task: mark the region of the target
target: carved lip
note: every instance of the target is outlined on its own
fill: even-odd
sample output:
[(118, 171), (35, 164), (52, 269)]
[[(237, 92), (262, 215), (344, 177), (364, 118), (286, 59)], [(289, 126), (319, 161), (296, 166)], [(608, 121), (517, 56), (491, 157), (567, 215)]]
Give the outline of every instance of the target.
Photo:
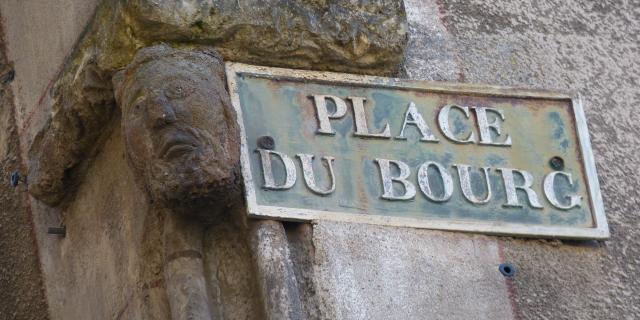
[(160, 150), (160, 157), (166, 159), (170, 159), (193, 151), (197, 149), (199, 144), (195, 138), (190, 135), (183, 132), (174, 132), (169, 134), (165, 141)]

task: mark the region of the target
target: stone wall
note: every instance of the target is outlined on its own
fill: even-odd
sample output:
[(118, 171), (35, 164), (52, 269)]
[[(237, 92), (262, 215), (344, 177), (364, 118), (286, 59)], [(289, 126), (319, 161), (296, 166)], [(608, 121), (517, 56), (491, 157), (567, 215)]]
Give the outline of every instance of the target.
[[(640, 165), (640, 116), (635, 110), (640, 101), (640, 5), (629, 1), (595, 2), (549, 0), (534, 2), (488, 1), (404, 0), (410, 34), (399, 76), (408, 78), (568, 90), (582, 94), (612, 237), (604, 242), (581, 242), (522, 239), (342, 223), (285, 224), (298, 287), (302, 289), (303, 311), (308, 317), (352, 319), (419, 318), (448, 319), (632, 319), (640, 317), (640, 219), (634, 209), (640, 205), (639, 178), (635, 173)], [(4, 217), (0, 224), (2, 247), (12, 248), (2, 258), (0, 281), (2, 298), (0, 318), (26, 318), (44, 314), (35, 249), (26, 244), (24, 257), (16, 250), (34, 238), (11, 238), (5, 224), (17, 224), (28, 230), (32, 224), (51, 319), (80, 319), (91, 318), (136, 319), (135, 307), (159, 282), (138, 280), (140, 259), (154, 259), (154, 253), (145, 251), (144, 241), (152, 241), (156, 235), (142, 231), (148, 204), (142, 200), (125, 162), (119, 127), (111, 125), (105, 145), (90, 163), (73, 203), (54, 209), (32, 198), (26, 201), (12, 188), (0, 188)], [(13, 103), (2, 103), (2, 120), (16, 123), (1, 127), (0, 139), (17, 133), (21, 145), (1, 141), (14, 153), (9, 159), (24, 159), (31, 139), (44, 123), (51, 106), (49, 89), (97, 6), (97, 1), (75, 0), (0, 1), (8, 62), (15, 66), (16, 76), (10, 87), (14, 94)], [(225, 257), (221, 266), (210, 260), (209, 268), (224, 271), (214, 278), (232, 299), (220, 313), (230, 318), (261, 317), (261, 306), (255, 294), (255, 279), (244, 276), (252, 271), (247, 246), (221, 241), (207, 249), (212, 256)], [(505, 278), (497, 271), (500, 262), (510, 262), (518, 268), (514, 278)], [(238, 236), (230, 229), (209, 232), (210, 244), (223, 235), (226, 240)], [(66, 238), (46, 234), (47, 226), (67, 225)], [(3, 165), (2, 177), (20, 165), (13, 160)], [(15, 281), (17, 269), (29, 270), (23, 282)], [(31, 210), (33, 222), (24, 221)], [(11, 212), (23, 214), (18, 222)]]

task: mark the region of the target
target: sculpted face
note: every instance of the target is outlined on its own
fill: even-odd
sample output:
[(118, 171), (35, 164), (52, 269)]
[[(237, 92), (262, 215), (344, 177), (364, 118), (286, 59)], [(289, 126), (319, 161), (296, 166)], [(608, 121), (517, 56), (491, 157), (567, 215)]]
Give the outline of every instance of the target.
[[(239, 191), (237, 166), (239, 155), (236, 127), (228, 96), (224, 86), (222, 62), (217, 58), (201, 53), (181, 53), (177, 55), (168, 54), (145, 61), (132, 70), (125, 70), (122, 81), (115, 83), (122, 111), (122, 127), (128, 159), (138, 178), (142, 179), (145, 187), (153, 199), (181, 214), (196, 216), (207, 221), (214, 219), (217, 213), (233, 202)], [(173, 49), (162, 47), (170, 53)]]

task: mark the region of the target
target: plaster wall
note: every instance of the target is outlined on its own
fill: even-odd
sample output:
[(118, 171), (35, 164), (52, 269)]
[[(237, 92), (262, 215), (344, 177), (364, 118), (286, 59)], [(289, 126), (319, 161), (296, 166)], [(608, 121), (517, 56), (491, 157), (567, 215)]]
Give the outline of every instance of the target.
[[(8, 158), (12, 166), (2, 167), (2, 185), (7, 186), (10, 173), (18, 170), (24, 177), (27, 150), (32, 138), (45, 121), (50, 110), (46, 108), (50, 89), (57, 74), (62, 68), (65, 60), (88, 22), (99, 0), (73, 1), (7, 0), (0, 2), (0, 21), (3, 33), (3, 50), (6, 55), (6, 61), (15, 72), (15, 77), (7, 86), (5, 93), (10, 91), (10, 103), (3, 103), (3, 119), (9, 124), (1, 128), (8, 140), (0, 142), (9, 151)], [(2, 189), (2, 211), (6, 216), (0, 224), (20, 230), (18, 238), (9, 233), (1, 232), (4, 243), (10, 246), (3, 254), (2, 276), (20, 285), (3, 286), (1, 290), (16, 297), (17, 301), (2, 299), (4, 307), (0, 313), (0, 319), (32, 319), (61, 318), (60, 314), (48, 307), (58, 305), (67, 292), (75, 288), (56, 285), (58, 268), (53, 268), (61, 259), (57, 237), (46, 234), (48, 226), (60, 226), (61, 220), (55, 210), (40, 205), (28, 195), (26, 186), (22, 183), (18, 188)], [(20, 252), (17, 259), (11, 255), (13, 251)], [(75, 278), (76, 283), (86, 280)], [(38, 298), (41, 293), (46, 299)], [(22, 292), (28, 290), (28, 295)]]
[[(640, 317), (640, 219), (635, 209), (640, 205), (638, 169), (640, 156), (640, 115), (634, 110), (640, 101), (640, 5), (631, 1), (593, 2), (548, 0), (535, 2), (488, 1), (404, 0), (411, 34), (400, 76), (416, 79), (478, 83), (576, 91), (582, 94), (612, 236), (607, 242), (570, 242), (534, 240), (318, 221), (307, 228), (307, 237), (291, 236), (292, 258), (309, 317), (349, 319), (422, 318), (448, 319), (633, 319)], [(154, 285), (137, 277), (144, 235), (142, 226), (147, 204), (132, 180), (125, 161), (117, 126), (102, 151), (93, 162), (73, 204), (63, 209), (51, 209), (32, 199), (26, 203), (32, 211), (49, 310), (52, 319), (112, 318), (135, 319), (129, 305), (141, 302), (138, 288)], [(0, 13), (7, 40), (7, 56), (15, 64), (15, 120), (23, 151), (49, 110), (43, 110), (49, 86), (93, 12), (97, 0), (26, 1), (8, 0), (0, 2)], [(229, 243), (206, 249), (214, 255), (227, 256), (227, 278), (222, 277), (228, 290), (240, 288), (226, 313), (249, 317), (259, 309), (251, 296), (253, 280), (241, 277), (249, 271), (247, 248)], [(515, 278), (505, 278), (497, 271), (500, 262), (510, 262), (518, 268)], [(67, 238), (46, 235), (47, 226), (67, 225)], [(222, 230), (207, 237), (213, 241), (217, 235), (234, 232)]]
[(639, 7), (636, 1), (593, 2), (571, 1), (556, 2), (514, 3), (508, 1), (447, 1), (439, 3), (439, 20), (447, 30), (452, 55), (458, 67), (457, 77), (445, 80), (567, 90), (582, 94), (607, 215), (612, 235), (610, 241), (573, 243), (526, 241), (501, 238), (504, 259), (518, 266), (520, 271), (513, 281), (513, 302), (522, 318), (588, 319), (635, 318), (639, 317), (638, 270), (640, 259), (640, 233), (637, 228), (640, 219), (636, 209), (640, 201), (637, 170), (640, 151), (638, 147), (640, 115), (635, 111), (640, 99), (638, 85), (640, 72)]
[(13, 66), (7, 61), (1, 24), (0, 27), (0, 169), (3, 181), (0, 186), (0, 241), (0, 318), (25, 319), (47, 319), (48, 316), (36, 241), (32, 230), (32, 217), (27, 204), (28, 200), (25, 184), (14, 186), (9, 183), (9, 178), (12, 173), (22, 169), (18, 131), (15, 124), (13, 94), (10, 84), (13, 72)]
[[(5, 36), (7, 56), (14, 65), (16, 72), (15, 81), (12, 82), (16, 105), (16, 123), (21, 131), (20, 138), (24, 146), (28, 145), (35, 134), (46, 119), (49, 93), (56, 75), (62, 70), (65, 59), (69, 54), (89, 21), (93, 17), (94, 11), (100, 0), (58, 0), (54, 1), (42, 0), (2, 0), (0, 4), (0, 12), (5, 31)], [(27, 148), (23, 150), (26, 156)]]

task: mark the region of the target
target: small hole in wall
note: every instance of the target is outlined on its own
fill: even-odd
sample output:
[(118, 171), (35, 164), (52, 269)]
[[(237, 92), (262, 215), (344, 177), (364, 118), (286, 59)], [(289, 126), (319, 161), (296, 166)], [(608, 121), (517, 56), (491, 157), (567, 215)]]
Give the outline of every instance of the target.
[(516, 270), (515, 267), (508, 263), (507, 263), (500, 264), (499, 269), (499, 270), (504, 276), (508, 277), (512, 277), (515, 273)]

